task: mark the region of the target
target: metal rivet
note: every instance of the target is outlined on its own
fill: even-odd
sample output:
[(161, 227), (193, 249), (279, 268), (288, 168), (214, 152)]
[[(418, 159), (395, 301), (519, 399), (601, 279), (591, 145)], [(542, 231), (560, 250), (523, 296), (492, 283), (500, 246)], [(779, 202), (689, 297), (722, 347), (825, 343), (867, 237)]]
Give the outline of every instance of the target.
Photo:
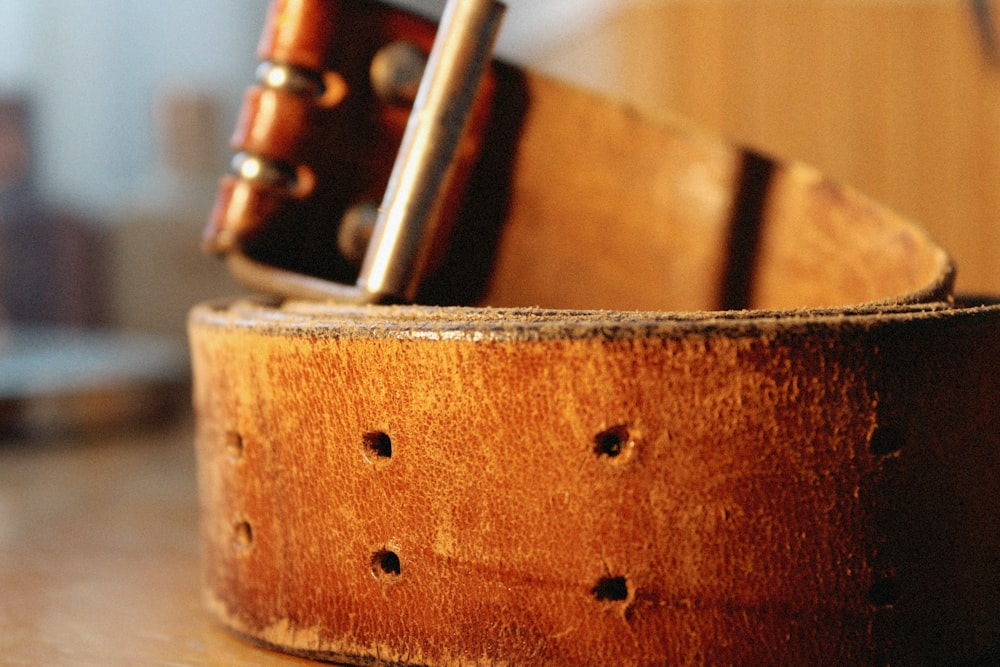
[(396, 41), (385, 46), (376, 53), (370, 65), (370, 78), (372, 87), (379, 98), (388, 103), (404, 106), (413, 104), (427, 61), (427, 56), (417, 45), (407, 41)]
[(233, 157), (231, 163), (231, 169), (234, 174), (243, 180), (259, 184), (260, 186), (287, 190), (291, 190), (295, 185), (297, 180), (295, 170), (274, 160), (244, 152), (240, 152)]
[(318, 98), (324, 94), (325, 86), (322, 75), (313, 71), (268, 61), (264, 61), (259, 64), (256, 71), (256, 77), (258, 82), (267, 88), (286, 91), (294, 94)]
[(345, 259), (356, 264), (360, 264), (364, 258), (378, 217), (378, 205), (368, 202), (364, 202), (355, 205), (346, 210), (342, 217), (337, 237), (338, 249)]

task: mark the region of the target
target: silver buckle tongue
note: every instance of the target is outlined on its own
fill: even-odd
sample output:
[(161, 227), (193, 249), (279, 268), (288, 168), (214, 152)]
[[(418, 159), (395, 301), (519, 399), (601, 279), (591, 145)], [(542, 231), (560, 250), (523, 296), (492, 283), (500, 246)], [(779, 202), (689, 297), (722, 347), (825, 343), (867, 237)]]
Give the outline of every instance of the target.
[(329, 300), (357, 304), (413, 300), (419, 287), (454, 163), (454, 158), (476, 98), (479, 85), (491, 61), (493, 48), (505, 7), (494, 0), (448, 0), (418, 90), (380, 207), (372, 235), (356, 283), (352, 285), (325, 280), (263, 264), (238, 251), (230, 252), (225, 259), (234, 278), (251, 288), (290, 298)]

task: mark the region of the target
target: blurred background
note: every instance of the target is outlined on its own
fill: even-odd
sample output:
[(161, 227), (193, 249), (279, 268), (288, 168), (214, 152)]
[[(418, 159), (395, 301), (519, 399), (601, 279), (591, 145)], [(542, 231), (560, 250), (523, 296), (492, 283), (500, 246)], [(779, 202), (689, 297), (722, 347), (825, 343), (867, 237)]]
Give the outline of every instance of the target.
[[(254, 52), (268, 0), (173, 0), (167, 3), (126, 0), (1, 0), (0, 5), (0, 321), (28, 328), (27, 340), (41, 340), (30, 327), (94, 328), (129, 337), (112, 339), (101, 367), (130, 341), (163, 342), (163, 374), (183, 374), (184, 315), (193, 302), (238, 291), (219, 265), (201, 255), (197, 247), (218, 179), (229, 161), (227, 140), (255, 66)], [(720, 134), (784, 158), (802, 159), (922, 223), (957, 258), (961, 291), (1000, 292), (1000, 69), (997, 40), (999, 0), (511, 0), (498, 51), (502, 57), (624, 99), (651, 116), (680, 114)], [(33, 377), (56, 355), (42, 349), (24, 363), (23, 344), (0, 327), (0, 394), (25, 390), (23, 377), (13, 386), (14, 371)], [(444, 0), (410, 0), (397, 3), (435, 16)], [(137, 366), (151, 366), (149, 347), (137, 349)]]

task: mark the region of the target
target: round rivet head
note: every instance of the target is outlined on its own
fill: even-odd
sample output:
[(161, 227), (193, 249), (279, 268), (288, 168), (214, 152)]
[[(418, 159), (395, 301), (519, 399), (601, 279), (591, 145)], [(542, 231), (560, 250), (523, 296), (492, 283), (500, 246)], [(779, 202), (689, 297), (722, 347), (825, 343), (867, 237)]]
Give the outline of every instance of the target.
[(240, 152), (233, 156), (231, 163), (231, 172), (242, 180), (256, 184), (263, 188), (271, 188), (281, 190), (292, 191), (295, 187), (296, 173), (293, 167), (265, 157), (245, 152)]
[(325, 91), (324, 81), (321, 74), (289, 65), (267, 61), (259, 63), (256, 73), (257, 82), (270, 89), (287, 91), (294, 94), (317, 98), (321, 97)]
[(378, 205), (368, 202), (362, 202), (347, 209), (341, 219), (337, 237), (338, 249), (345, 259), (356, 264), (361, 264), (364, 258), (378, 218)]
[(403, 106), (413, 105), (427, 61), (427, 56), (417, 45), (407, 41), (396, 41), (385, 46), (376, 53), (370, 65), (370, 78), (372, 86), (377, 96), (386, 103)]

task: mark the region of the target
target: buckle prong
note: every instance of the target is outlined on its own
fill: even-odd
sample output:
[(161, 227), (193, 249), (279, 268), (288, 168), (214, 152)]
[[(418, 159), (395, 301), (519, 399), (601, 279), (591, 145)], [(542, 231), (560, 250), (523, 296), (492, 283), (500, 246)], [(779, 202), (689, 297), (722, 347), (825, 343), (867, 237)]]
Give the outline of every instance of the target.
[(495, 0), (448, 0), (442, 17), (387, 184), (372, 235), (354, 286), (312, 277), (260, 263), (237, 248), (227, 253), (227, 265), (235, 278), (250, 287), (286, 297), (333, 300), (355, 304), (414, 300), (419, 289), (455, 162), (455, 158), (482, 81), (492, 59), (493, 48), (505, 7)]

